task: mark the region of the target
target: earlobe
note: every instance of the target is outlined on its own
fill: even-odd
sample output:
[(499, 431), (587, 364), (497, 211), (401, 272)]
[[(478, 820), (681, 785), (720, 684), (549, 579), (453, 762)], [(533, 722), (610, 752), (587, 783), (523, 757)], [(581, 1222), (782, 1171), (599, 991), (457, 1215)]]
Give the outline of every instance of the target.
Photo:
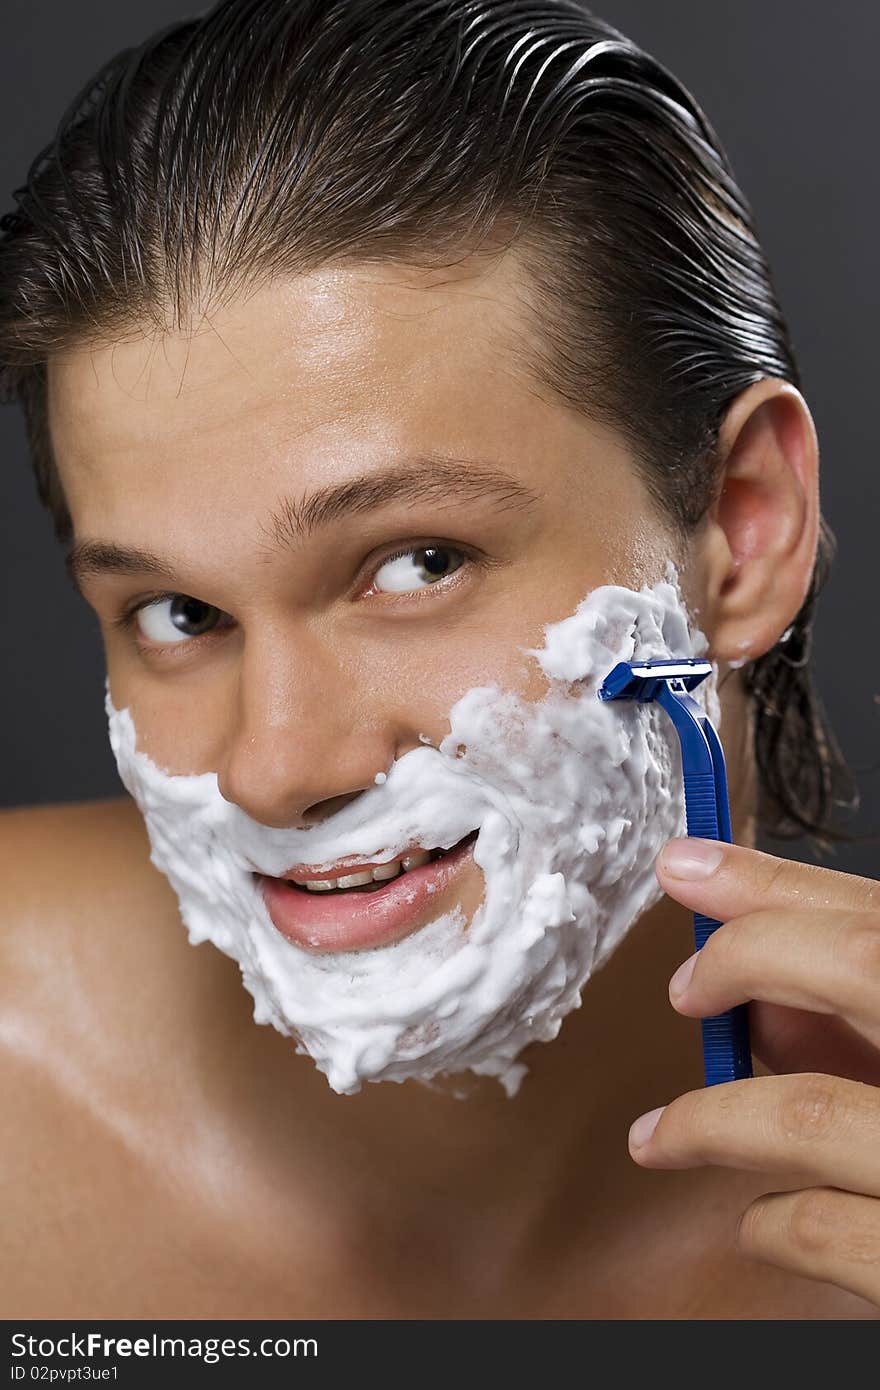
[(707, 518), (701, 545), (706, 594), (706, 629), (714, 659), (730, 661), (756, 658), (771, 648), (799, 611), (808, 589), (814, 565), (819, 525), (818, 478), (818, 443), (813, 419), (800, 392), (788, 382), (767, 378), (742, 391), (728, 410), (718, 435), (722, 469), (718, 494)]

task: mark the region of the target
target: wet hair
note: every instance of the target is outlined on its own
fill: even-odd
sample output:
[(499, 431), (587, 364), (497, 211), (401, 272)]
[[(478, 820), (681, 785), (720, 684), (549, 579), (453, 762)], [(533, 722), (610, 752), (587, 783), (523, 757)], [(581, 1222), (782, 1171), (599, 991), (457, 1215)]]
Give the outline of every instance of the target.
[[(0, 399), (22, 404), (38, 490), (63, 544), (72, 541), (71, 522), (51, 450), (47, 409), (47, 359), (56, 351), (154, 328), (180, 328), (200, 305), (225, 302), (280, 275), (370, 261), (441, 267), (462, 255), (515, 247), (526, 270), (524, 305), (532, 331), (516, 349), (524, 366), (561, 401), (624, 436), (650, 495), (685, 541), (719, 494), (718, 431), (726, 406), (761, 378), (781, 378), (801, 389), (798, 368), (750, 208), (718, 138), (694, 98), (664, 66), (576, 0), (224, 0), (112, 56), (76, 96), (0, 222)], [(809, 658), (814, 607), (832, 556), (833, 538), (823, 520), (813, 578), (801, 610), (773, 648), (741, 671), (752, 702), (760, 829), (781, 838), (810, 833), (821, 845), (835, 838), (834, 809), (857, 801), (851, 778), (812, 682)]]

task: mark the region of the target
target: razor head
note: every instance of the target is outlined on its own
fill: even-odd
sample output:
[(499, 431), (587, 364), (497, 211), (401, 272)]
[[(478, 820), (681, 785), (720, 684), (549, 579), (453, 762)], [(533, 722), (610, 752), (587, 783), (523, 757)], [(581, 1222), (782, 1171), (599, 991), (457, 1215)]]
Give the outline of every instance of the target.
[(661, 658), (642, 662), (620, 662), (611, 671), (598, 691), (598, 697), (604, 701), (626, 699), (646, 703), (654, 700), (661, 685), (671, 679), (680, 680), (688, 692), (700, 684), (712, 671), (712, 665), (708, 660)]

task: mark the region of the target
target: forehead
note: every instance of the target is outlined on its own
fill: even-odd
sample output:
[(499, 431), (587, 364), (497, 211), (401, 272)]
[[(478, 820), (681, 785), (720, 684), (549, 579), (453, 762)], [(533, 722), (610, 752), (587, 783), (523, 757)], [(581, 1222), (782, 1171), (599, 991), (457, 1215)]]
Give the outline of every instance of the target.
[(142, 518), (199, 515), (207, 537), (206, 497), (233, 516), (252, 513), (256, 500), (301, 487), (336, 483), (348, 474), (386, 466), (399, 457), (439, 453), (501, 461), (524, 481), (554, 488), (553, 459), (561, 496), (569, 484), (566, 467), (581, 475), (591, 440), (606, 448), (614, 441), (532, 379), (521, 358), (535, 329), (524, 300), (525, 276), (514, 253), (437, 270), (388, 265), (337, 266), (275, 280), (244, 296), (194, 318), (185, 331), (136, 331), (117, 342), (79, 346), (49, 360), (49, 424), (53, 448), (77, 535), (128, 528), (135, 505)]
[(182, 331), (136, 330), (120, 341), (78, 347), (52, 358), (49, 365), (49, 422), (63, 463), (86, 462), (105, 451), (125, 453), (144, 442), (153, 450), (223, 436), (250, 426), (299, 436), (331, 429), (336, 421), (368, 427), (372, 422), (420, 424), (454, 401), (464, 405), (478, 400), (488, 378), (499, 376), (497, 390), (511, 394), (502, 344), (517, 331), (512, 320), (519, 309), (510, 261), (501, 260), (487, 270), (424, 271), (387, 266), (327, 269), (277, 280), (225, 306), (196, 315)]

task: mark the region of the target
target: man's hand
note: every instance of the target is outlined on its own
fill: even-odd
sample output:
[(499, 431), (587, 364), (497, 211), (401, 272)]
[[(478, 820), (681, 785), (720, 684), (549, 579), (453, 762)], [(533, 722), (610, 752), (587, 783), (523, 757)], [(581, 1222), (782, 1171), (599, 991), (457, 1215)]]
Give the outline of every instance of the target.
[(746, 1256), (840, 1287), (880, 1304), (880, 883), (714, 841), (683, 839), (670, 841), (657, 859), (657, 878), (667, 894), (689, 908), (722, 921), (704, 947), (681, 966), (668, 986), (672, 1004), (683, 1016), (708, 1017), (747, 1001), (753, 1051), (775, 1075), (716, 1085), (684, 1095), (638, 1119), (630, 1129), (630, 1156), (648, 1168), (681, 1168), (713, 1164), (800, 1177), (805, 1185), (796, 1191), (767, 1194), (751, 1204), (740, 1218), (736, 1245)]

